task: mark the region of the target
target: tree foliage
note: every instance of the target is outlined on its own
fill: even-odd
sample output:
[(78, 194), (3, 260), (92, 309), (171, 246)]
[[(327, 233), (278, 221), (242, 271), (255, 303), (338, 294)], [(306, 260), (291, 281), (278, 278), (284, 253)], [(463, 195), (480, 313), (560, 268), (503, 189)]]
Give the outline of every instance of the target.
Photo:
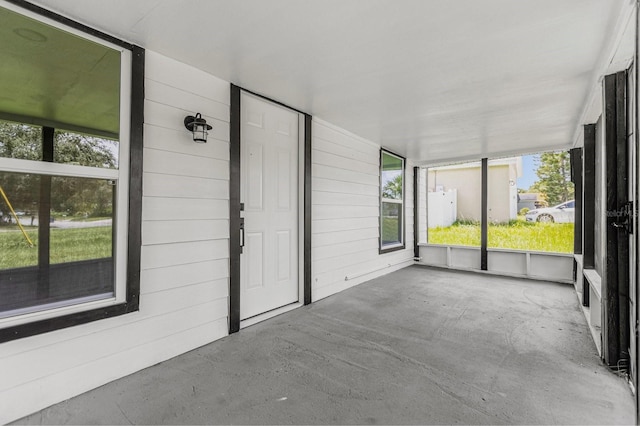
[[(51, 211), (71, 215), (96, 216), (110, 215), (112, 211), (113, 188), (110, 183), (102, 179), (93, 179), (70, 177), (51, 177)], [(69, 132), (56, 131), (54, 137), (54, 162), (102, 168), (117, 168), (117, 158), (115, 154), (116, 142)], [(14, 123), (0, 122), (0, 157), (37, 161), (42, 161), (42, 131), (40, 127)], [(0, 172), (0, 183), (14, 209), (32, 215), (37, 215), (41, 189), (41, 179), (46, 179), (37, 174)], [(3, 217), (8, 217), (10, 211), (5, 201), (0, 198), (0, 211)]]
[(395, 177), (391, 179), (386, 182), (383, 188), (382, 193), (383, 198), (400, 200), (402, 199), (403, 177), (402, 173), (398, 173)]
[(530, 187), (529, 192), (537, 192), (542, 194), (550, 206), (556, 205), (565, 202), (574, 198), (574, 186), (570, 179), (571, 178), (570, 159), (569, 152), (564, 151), (560, 152), (552, 152), (542, 153), (536, 161), (537, 168), (536, 173), (539, 179)]

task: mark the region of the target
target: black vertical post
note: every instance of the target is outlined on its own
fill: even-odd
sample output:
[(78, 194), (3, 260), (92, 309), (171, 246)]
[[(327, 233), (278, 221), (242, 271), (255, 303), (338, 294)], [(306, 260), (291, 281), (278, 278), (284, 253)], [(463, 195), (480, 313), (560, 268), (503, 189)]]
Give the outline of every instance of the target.
[[(631, 119), (633, 126), (631, 130), (633, 134), (633, 143), (636, 149), (633, 161), (636, 176), (638, 176), (638, 167), (640, 164), (640, 149), (638, 149), (639, 141), (638, 133), (640, 125), (640, 115), (638, 108), (640, 101), (640, 95), (639, 82), (640, 70), (638, 69), (640, 58), (640, 1), (636, 0), (635, 17), (635, 35), (634, 70), (632, 85), (634, 89), (630, 101), (633, 106), (631, 110), (635, 113)], [(636, 277), (633, 290), (635, 293), (634, 302), (635, 326), (631, 329), (635, 337), (635, 370), (632, 378), (635, 391), (635, 420), (636, 424), (640, 424), (640, 393), (638, 389), (640, 382), (638, 371), (640, 364), (640, 337), (638, 334), (638, 323), (640, 319), (640, 309), (638, 306), (638, 302), (640, 294), (638, 282), (640, 276), (637, 263), (638, 255), (640, 246), (639, 243), (638, 231), (634, 229), (635, 235), (634, 241), (636, 257), (636, 263), (634, 272)], [(634, 210), (634, 215), (636, 215), (638, 204), (640, 202), (637, 181), (631, 185), (635, 185), (635, 190), (633, 194)], [(633, 223), (638, 224), (638, 218), (636, 217)]]
[(311, 268), (312, 232), (312, 138), (312, 117), (306, 113), (304, 116), (304, 207), (304, 287), (303, 301), (306, 306), (312, 302), (312, 272)]
[[(589, 124), (584, 126), (583, 168), (584, 181), (583, 188), (583, 231), (582, 235), (583, 245), (583, 269), (591, 269), (595, 268), (595, 199), (596, 184), (595, 180), (596, 176), (596, 140), (597, 124)], [(589, 306), (589, 294), (590, 289), (588, 280), (583, 278), (583, 297), (582, 302), (583, 306)]]
[[(615, 170), (616, 175), (616, 212), (623, 212), (627, 209), (628, 195), (628, 181), (627, 108), (627, 71), (621, 71), (616, 74), (616, 160), (617, 166)], [(620, 344), (618, 358), (622, 360), (629, 360), (630, 323), (629, 308), (629, 246), (628, 227), (616, 227), (618, 240), (616, 260), (618, 271), (619, 339)], [(616, 216), (615, 222), (625, 222), (624, 216)]]
[(617, 263), (618, 245), (618, 232), (614, 225), (617, 205), (617, 112), (616, 91), (617, 79), (616, 75), (607, 75), (604, 80), (604, 111), (606, 182), (606, 199), (605, 203), (606, 217), (606, 272), (603, 284), (603, 296), (604, 302), (602, 324), (603, 348), (603, 355), (605, 363), (611, 367), (617, 364), (620, 351), (620, 338), (619, 334), (620, 320), (620, 310), (618, 284), (618, 267)]
[(572, 181), (574, 184), (575, 203), (574, 218), (574, 254), (583, 254), (582, 243), (583, 202), (583, 178), (582, 167), (583, 161), (582, 156), (582, 148), (575, 148), (570, 150), (571, 166), (571, 173)]
[(241, 112), (240, 97), (241, 91), (239, 87), (231, 84), (230, 97), (230, 198), (229, 208), (230, 220), (230, 236), (229, 240), (230, 260), (229, 303), (229, 333), (234, 333), (240, 330), (240, 214), (240, 162)]
[[(50, 231), (51, 209), (51, 176), (47, 175), (40, 175), (40, 190), (39, 201), (38, 224), (38, 277), (37, 298), (40, 300), (49, 298), (50, 292)], [(46, 162), (53, 162), (54, 152), (54, 137), (55, 129), (50, 127), (42, 127), (42, 160)]]
[(127, 255), (127, 291), (126, 312), (132, 312), (139, 310), (142, 232), (142, 205), (143, 183), (144, 133), (145, 76), (145, 62), (146, 52), (142, 47), (134, 46), (132, 51), (131, 113), (129, 179), (129, 205)]
[(488, 254), (487, 250), (488, 242), (488, 159), (483, 157), (481, 165), (481, 183), (482, 187), (481, 192), (481, 264), (481, 270), (488, 270)]
[(584, 150), (583, 154), (584, 166), (583, 170), (584, 178), (584, 184), (583, 191), (584, 195), (583, 202), (583, 269), (593, 269), (595, 265), (595, 195), (596, 185), (595, 181), (596, 173), (596, 165), (595, 161), (596, 153), (596, 124), (589, 124), (584, 126)]
[(414, 256), (416, 259), (420, 257), (419, 250), (419, 209), (419, 181), (420, 167), (413, 167), (413, 209), (414, 207), (413, 216), (413, 226), (414, 248)]

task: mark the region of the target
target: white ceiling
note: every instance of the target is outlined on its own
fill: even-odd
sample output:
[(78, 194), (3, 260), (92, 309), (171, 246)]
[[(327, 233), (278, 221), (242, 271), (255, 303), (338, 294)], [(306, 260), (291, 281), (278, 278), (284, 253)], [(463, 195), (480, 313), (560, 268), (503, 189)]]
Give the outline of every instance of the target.
[[(195, 66), (214, 75), (318, 117), (424, 164), (444, 161), (571, 146), (582, 123), (587, 103), (592, 99), (598, 78), (612, 61), (621, 28), (628, 20), (631, 0), (203, 0), (37, 0), (33, 2), (131, 42)], [(633, 51), (633, 43), (618, 51), (616, 62), (627, 63)]]

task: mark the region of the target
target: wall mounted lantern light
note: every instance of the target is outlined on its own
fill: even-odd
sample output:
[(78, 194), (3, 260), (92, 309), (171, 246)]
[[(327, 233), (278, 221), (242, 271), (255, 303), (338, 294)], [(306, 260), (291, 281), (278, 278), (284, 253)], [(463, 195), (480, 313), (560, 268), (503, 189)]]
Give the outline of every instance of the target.
[(184, 124), (187, 129), (192, 132), (194, 142), (199, 143), (206, 143), (207, 141), (208, 130), (212, 130), (212, 126), (207, 124), (206, 120), (202, 118), (201, 114), (198, 113), (194, 116), (186, 116), (184, 120)]

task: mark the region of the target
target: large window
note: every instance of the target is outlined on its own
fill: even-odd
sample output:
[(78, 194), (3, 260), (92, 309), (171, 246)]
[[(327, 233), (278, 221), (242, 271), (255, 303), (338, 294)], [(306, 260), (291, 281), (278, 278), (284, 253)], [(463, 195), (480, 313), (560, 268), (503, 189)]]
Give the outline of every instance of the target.
[[(487, 249), (521, 250), (535, 252), (572, 253), (574, 243), (574, 187), (570, 180), (571, 172), (568, 151), (559, 151), (487, 160), (487, 210)], [(422, 169), (420, 173), (421, 191), (419, 199), (419, 230), (426, 229), (426, 235), (420, 233), (420, 242), (439, 245), (480, 247), (482, 234), (482, 162), (459, 163)]]
[(427, 168), (426, 176), (427, 196), (426, 200), (427, 210), (427, 243), (457, 246), (469, 246), (476, 247), (480, 246), (481, 234), (480, 230), (481, 212), (481, 166), (480, 161), (436, 167)]
[(404, 248), (404, 194), (405, 162), (404, 158), (383, 150), (381, 150), (381, 168), (380, 172), (381, 180), (380, 233), (380, 253), (401, 249)]
[(571, 173), (569, 154), (566, 150), (490, 160), (488, 170), (488, 247), (493, 248), (523, 250), (537, 252), (572, 253), (574, 244), (574, 188), (570, 178)]
[[(128, 271), (128, 264), (139, 255), (139, 232), (131, 234), (130, 230), (139, 227), (140, 176), (139, 169), (130, 175), (129, 163), (131, 155), (141, 152), (141, 132), (131, 133), (132, 104), (139, 105), (139, 98), (132, 103), (132, 69), (143, 69), (134, 67), (133, 46), (108, 42), (10, 5), (0, 8), (0, 167), (0, 341), (17, 338), (131, 311), (137, 309), (138, 282), (135, 264)], [(140, 115), (134, 114), (135, 125), (140, 126)]]

